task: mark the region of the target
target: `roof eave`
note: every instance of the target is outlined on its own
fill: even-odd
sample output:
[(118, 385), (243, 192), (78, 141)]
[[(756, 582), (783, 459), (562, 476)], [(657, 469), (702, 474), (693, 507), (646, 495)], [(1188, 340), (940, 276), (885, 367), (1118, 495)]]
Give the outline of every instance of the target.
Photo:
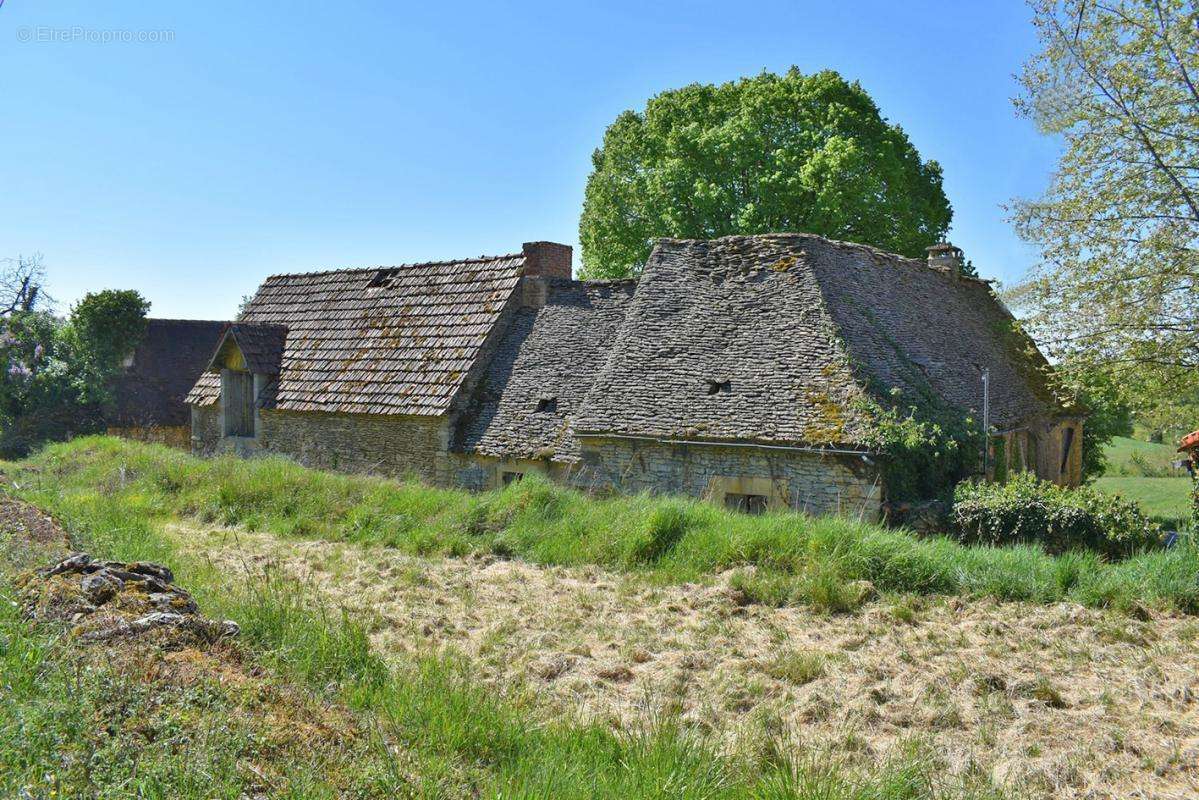
[(646, 441), (663, 444), (670, 444), (725, 447), (735, 447), (831, 454), (870, 456), (879, 455), (878, 450), (865, 446), (852, 443), (823, 443), (789, 442), (770, 440), (688, 437), (653, 434), (632, 434), (598, 430), (576, 430), (574, 434), (576, 438), (619, 439)]

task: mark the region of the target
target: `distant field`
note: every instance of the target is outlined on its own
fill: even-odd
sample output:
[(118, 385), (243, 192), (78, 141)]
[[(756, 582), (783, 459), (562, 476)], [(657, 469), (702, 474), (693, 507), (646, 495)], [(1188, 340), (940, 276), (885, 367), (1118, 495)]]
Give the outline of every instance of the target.
[[(1108, 468), (1106, 476), (1126, 475), (1142, 477), (1165, 477), (1167, 473), (1172, 473), (1174, 477), (1185, 477), (1185, 472), (1173, 470), (1169, 464), (1181, 457), (1174, 444), (1158, 444), (1126, 437), (1115, 437), (1107, 448)], [(1159, 475), (1147, 475), (1146, 471), (1163, 473)]]
[(1145, 511), (1168, 528), (1184, 527), (1189, 519), (1191, 480), (1183, 470), (1172, 477), (1165, 477), (1172, 472), (1168, 464), (1179, 457), (1174, 445), (1156, 444), (1125, 437), (1116, 437), (1107, 449), (1109, 466), (1106, 474), (1095, 482), (1096, 489), (1111, 494), (1119, 494), (1138, 501)]
[(1119, 494), (1138, 501), (1144, 510), (1155, 519), (1170, 528), (1178, 527), (1184, 524), (1189, 516), (1189, 496), (1192, 485), (1190, 478), (1152, 478), (1121, 476), (1099, 478), (1094, 485), (1101, 491), (1111, 494)]

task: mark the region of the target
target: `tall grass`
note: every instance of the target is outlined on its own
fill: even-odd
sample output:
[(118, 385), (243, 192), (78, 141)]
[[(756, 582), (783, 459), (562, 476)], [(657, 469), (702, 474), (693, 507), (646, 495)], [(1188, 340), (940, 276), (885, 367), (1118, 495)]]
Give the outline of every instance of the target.
[[(494, 527), (497, 506), (516, 519), (527, 513), (552, 521), (581, 499), (540, 484), (486, 498), (310, 473), (280, 462), (199, 462), (169, 451), (95, 439), (53, 449), (14, 472), (18, 491), (58, 513), (82, 546), (98, 556), (166, 561), (209, 614), (239, 620), (252, 657), (280, 682), (279, 692), (305, 692), (315, 712), (333, 702), (355, 710), (367, 732), (354, 741), (324, 736), (320, 753), (279, 747), (269, 725), (290, 725), (257, 711), (260, 695), (214, 679), (196, 691), (148, 690), (142, 680), (100, 660), (81, 670), (49, 632), (20, 619), (13, 604), (0, 601), (0, 788), (6, 796), (34, 787), (33, 797), (72, 796), (202, 798), (244, 796), (248, 764), (280, 777), (270, 796), (296, 798), (370, 797), (609, 798), (892, 800), (989, 798), (998, 796), (982, 777), (948, 780), (935, 756), (915, 746), (889, 763), (857, 768), (798, 751), (773, 728), (762, 731), (763, 746), (742, 752), (718, 752), (703, 735), (665, 718), (650, 729), (616, 731), (599, 724), (541, 717), (517, 699), (483, 689), (464, 662), (432, 656), (388, 666), (369, 648), (364, 622), (322, 607), (307, 586), (269, 574), (246, 581), (175, 550), (155, 522), (184, 508), (198, 515), (238, 507), (225, 521), (284, 527), (294, 534), (302, 520), (314, 524), (303, 535), (334, 535), (363, 529), (341, 526), (370, 512), (370, 503), (401, 493), (426, 512), (410, 529), (432, 535), (431, 517), (476, 526), (461, 533), (467, 543), (504, 537), (511, 526)], [(688, 534), (689, 505), (662, 505), (644, 499), (645, 527), (629, 524), (634, 536), (609, 539), (611, 563), (662, 564), (678, 552)], [(278, 486), (306, 509), (302, 512), (277, 501), (262, 485)], [(150, 718), (156, 738), (144, 742), (142, 720)], [(395, 544), (415, 547), (411, 538), (396, 538)], [(450, 546), (435, 538), (434, 551)], [(551, 513), (549, 501), (566, 504)]]
[(834, 611), (849, 610), (876, 592), (950, 594), (1047, 603), (1067, 599), (1093, 606), (1131, 607), (1140, 604), (1199, 613), (1199, 550), (1190, 538), (1172, 549), (1147, 552), (1113, 564), (1079, 552), (1053, 558), (1037, 546), (969, 547), (941, 537), (918, 537), (907, 531), (836, 518), (812, 518), (788, 512), (747, 517), (701, 501), (643, 496), (598, 499), (531, 477), (500, 490), (478, 494), (429, 487), (416, 482), (337, 474), (307, 469), (281, 458), (201, 460), (167, 448), (96, 437), (50, 447), (29, 461), (10, 467), (22, 492), (51, 506), (65, 498), (101, 497), (125, 520), (185, 516), (288, 536), (382, 545), (421, 555), (491, 552), (555, 565), (597, 564), (611, 569), (641, 572), (668, 581), (695, 580), (728, 570), (739, 570), (733, 582), (750, 601), (811, 604)]

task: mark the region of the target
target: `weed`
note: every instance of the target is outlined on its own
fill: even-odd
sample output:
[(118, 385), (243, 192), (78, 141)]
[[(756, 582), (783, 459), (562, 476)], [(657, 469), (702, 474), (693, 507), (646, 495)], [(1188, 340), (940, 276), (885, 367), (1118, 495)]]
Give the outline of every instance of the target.
[(1060, 709), (1066, 708), (1068, 704), (1059, 690), (1046, 678), (1042, 676), (1038, 678), (1031, 688), (1029, 693), (1032, 698), (1041, 702), (1052, 708)]
[(771, 677), (797, 685), (804, 685), (824, 676), (828, 657), (821, 652), (801, 650), (786, 650), (778, 653), (762, 665), (763, 671)]

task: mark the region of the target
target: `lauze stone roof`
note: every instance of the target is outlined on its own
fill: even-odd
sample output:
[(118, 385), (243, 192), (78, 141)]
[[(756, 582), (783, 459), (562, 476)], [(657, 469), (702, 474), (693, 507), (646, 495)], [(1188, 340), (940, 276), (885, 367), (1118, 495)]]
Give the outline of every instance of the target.
[(189, 424), (189, 412), (184, 399), (211, 357), (214, 344), (226, 323), (221, 321), (148, 319), (146, 331), (133, 355), (132, 364), (115, 377), (111, 388), (111, 399), (104, 409), (105, 420), (109, 425), (124, 427), (153, 426), (180, 426)]
[[(991, 371), (991, 423), (1004, 430), (1030, 419), (1068, 413), (1047, 389), (1044, 359), (1012, 330), (1012, 319), (985, 282), (944, 273), (918, 261), (812, 235), (778, 234), (703, 240), (660, 240), (637, 282), (582, 282), (569, 280), (569, 250), (559, 245), (527, 244), (525, 254), (372, 269), (269, 277), (230, 333), (253, 368), (273, 376), (258, 402), (281, 410), (452, 417), (457, 420), (453, 449), (498, 457), (579, 460), (578, 436), (601, 435), (864, 450), (872, 446), (871, 404), (865, 400), (936, 396), (960, 409), (982, 409), (981, 369)], [(219, 399), (220, 377), (214, 372), (201, 377), (187, 400), (203, 406)], [(555, 267), (547, 272), (530, 247), (551, 247)], [(541, 275), (540, 282), (520, 286), (521, 275)]]
[(579, 411), (583, 398), (610, 353), (636, 285), (634, 281), (584, 282), (559, 279), (550, 281), (544, 308), (522, 308), (516, 313), (486, 371), (475, 399), (462, 425), (458, 449), (489, 456), (519, 458), (551, 457), (557, 461), (573, 462), (579, 459), (578, 443), (569, 430), (572, 417)]
[(793, 238), (758, 236), (702, 241), (664, 240), (653, 250), (609, 361), (589, 391), (575, 425), (577, 430), (682, 439), (839, 445), (856, 441), (865, 431), (865, 421), (852, 401), (859, 391), (821, 295), (817, 277), (796, 258), (800, 249)]
[(990, 368), (992, 423), (1002, 428), (1036, 415), (1060, 413), (1037, 370), (1044, 361), (1024, 354), (1010, 329), (1011, 318), (984, 282), (941, 273), (918, 261), (812, 235), (780, 234), (701, 240), (661, 240), (650, 257), (609, 360), (593, 384), (574, 423), (575, 431), (681, 439), (868, 448), (871, 418), (862, 398), (869, 393), (888, 393), (893, 386), (913, 394), (930, 389), (950, 404), (966, 409), (982, 409), (981, 367)]

